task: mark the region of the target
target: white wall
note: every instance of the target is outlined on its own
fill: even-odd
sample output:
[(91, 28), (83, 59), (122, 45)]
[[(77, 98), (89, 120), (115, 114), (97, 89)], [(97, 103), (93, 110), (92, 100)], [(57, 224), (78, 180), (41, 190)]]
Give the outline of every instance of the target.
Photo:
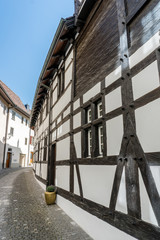
[[(0, 99), (0, 170), (2, 167), (3, 158), (4, 144), (5, 133), (6, 127), (7, 111), (7, 106), (1, 98)], [(6, 105), (6, 109), (5, 114), (3, 112)]]
[(57, 143), (56, 155), (56, 159), (57, 161), (60, 160), (65, 160), (70, 159), (70, 137), (68, 137), (58, 142)]
[[(8, 134), (10, 133), (10, 129), (11, 127), (15, 129), (14, 130), (13, 136), (8, 135), (7, 140), (7, 144), (8, 144), (10, 148), (14, 149), (14, 153), (13, 151), (14, 157), (14, 164), (18, 165), (19, 163), (19, 153), (24, 154), (26, 155), (26, 159), (25, 166), (27, 166), (28, 154), (29, 135), (29, 119), (26, 120), (28, 121), (27, 126), (25, 121), (26, 119), (25, 115), (24, 117), (23, 115), (24, 119), (23, 123), (21, 123), (21, 119), (22, 115), (14, 109), (13, 110), (16, 113), (15, 120), (12, 120), (12, 109), (9, 112), (8, 132)], [(27, 145), (25, 145), (25, 138), (27, 138)], [(17, 147), (17, 151), (15, 150)], [(7, 152), (7, 149), (6, 150)], [(18, 150), (19, 149), (21, 150)]]
[(58, 195), (57, 198), (57, 204), (79, 225), (95, 240), (107, 240), (105, 239), (112, 240), (131, 240), (136, 239), (114, 227), (107, 223), (92, 215), (80, 208), (75, 205), (69, 201)]

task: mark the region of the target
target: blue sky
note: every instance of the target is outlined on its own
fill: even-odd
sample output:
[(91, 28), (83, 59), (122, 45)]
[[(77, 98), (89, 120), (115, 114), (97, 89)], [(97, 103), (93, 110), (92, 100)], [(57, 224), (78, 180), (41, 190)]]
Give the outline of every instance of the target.
[(74, 11), (74, 0), (0, 0), (0, 79), (19, 96), (24, 104), (28, 103), (31, 108), (38, 79), (54, 35), (60, 21), (61, 17), (65, 18), (73, 15)]

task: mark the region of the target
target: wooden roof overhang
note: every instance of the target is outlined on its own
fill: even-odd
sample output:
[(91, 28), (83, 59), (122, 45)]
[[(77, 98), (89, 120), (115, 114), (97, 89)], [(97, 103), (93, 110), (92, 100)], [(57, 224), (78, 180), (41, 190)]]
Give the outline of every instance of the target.
[(10, 108), (12, 108), (16, 109), (23, 114), (28, 118), (30, 117), (30, 114), (26, 112), (15, 104), (7, 93), (3, 87), (3, 85), (2, 87), (0, 83), (0, 95), (5, 101), (6, 102), (7, 102)]
[(84, 24), (86, 20), (94, 5), (97, 1), (101, 1), (99, 0), (83, 0), (81, 7), (80, 5), (80, 10), (79, 8), (78, 14), (75, 19), (75, 25), (78, 27), (82, 27)]
[(30, 126), (34, 127), (36, 121), (46, 95), (47, 95), (54, 73), (56, 72), (61, 61), (64, 57), (66, 51), (72, 39), (74, 38), (75, 34), (75, 28), (74, 26), (75, 20), (74, 16), (69, 18), (63, 19), (64, 18), (61, 19), (55, 35), (54, 37), (48, 53), (45, 61), (38, 81), (36, 90), (32, 107)]

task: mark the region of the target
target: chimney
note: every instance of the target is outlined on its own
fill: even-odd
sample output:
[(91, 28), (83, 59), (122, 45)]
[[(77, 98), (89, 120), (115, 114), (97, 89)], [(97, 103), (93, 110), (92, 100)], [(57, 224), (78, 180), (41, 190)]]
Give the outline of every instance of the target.
[(24, 105), (28, 113), (30, 110), (30, 108), (28, 104), (26, 104)]

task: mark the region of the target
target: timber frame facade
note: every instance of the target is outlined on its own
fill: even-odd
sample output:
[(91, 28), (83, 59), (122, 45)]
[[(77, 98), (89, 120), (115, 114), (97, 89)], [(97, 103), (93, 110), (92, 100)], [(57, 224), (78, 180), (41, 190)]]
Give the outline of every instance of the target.
[[(75, 0), (75, 13), (73, 17), (61, 20), (46, 59), (38, 82), (33, 104), (31, 119), (31, 127), (35, 127), (35, 136), (34, 169), (36, 178), (46, 185), (55, 184), (58, 190), (57, 204), (65, 210), (72, 217), (95, 239), (105, 239), (105, 233), (113, 239), (146, 239), (153, 240), (160, 239), (160, 110), (160, 2), (156, 0)], [(92, 228), (87, 222), (91, 221)], [(101, 226), (99, 231), (97, 225)], [(87, 211), (90, 215), (85, 215)]]

